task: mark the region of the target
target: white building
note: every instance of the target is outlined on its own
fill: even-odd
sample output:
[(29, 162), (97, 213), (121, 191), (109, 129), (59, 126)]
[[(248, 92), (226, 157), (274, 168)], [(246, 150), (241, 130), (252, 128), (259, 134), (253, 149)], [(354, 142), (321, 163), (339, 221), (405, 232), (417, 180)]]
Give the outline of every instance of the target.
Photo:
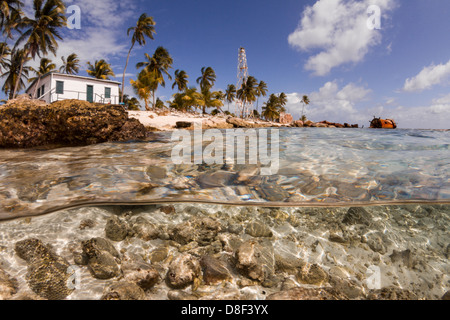
[(105, 80), (75, 75), (65, 74), (54, 72), (42, 76), (40, 80), (36, 79), (26, 91), (26, 93), (32, 96), (35, 94), (34, 98), (50, 103), (61, 100), (74, 99), (106, 104), (119, 104), (120, 102), (119, 91), (120, 83), (115, 81)]

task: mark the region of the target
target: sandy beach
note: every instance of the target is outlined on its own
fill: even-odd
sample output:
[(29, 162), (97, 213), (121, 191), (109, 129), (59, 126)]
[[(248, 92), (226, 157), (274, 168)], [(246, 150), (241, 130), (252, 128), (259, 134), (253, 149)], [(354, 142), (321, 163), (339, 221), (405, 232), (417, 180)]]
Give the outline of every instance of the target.
[[(167, 112), (162, 115), (158, 115), (156, 112), (148, 111), (128, 111), (129, 118), (134, 118), (138, 120), (147, 128), (151, 128), (157, 131), (169, 131), (177, 128), (177, 122), (182, 122), (201, 123), (204, 129), (218, 128), (219, 129), (231, 129), (235, 127), (280, 127), (284, 125), (278, 123), (259, 120), (243, 120), (229, 117), (225, 115), (221, 115), (213, 116), (208, 114), (204, 115), (196, 113), (184, 113), (175, 111)], [(237, 124), (242, 120), (242, 125)]]

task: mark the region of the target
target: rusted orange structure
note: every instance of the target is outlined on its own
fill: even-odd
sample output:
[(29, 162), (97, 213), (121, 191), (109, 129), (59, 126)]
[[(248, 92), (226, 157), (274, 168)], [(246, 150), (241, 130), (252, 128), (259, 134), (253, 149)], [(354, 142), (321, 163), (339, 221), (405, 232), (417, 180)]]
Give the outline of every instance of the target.
[(375, 118), (371, 121), (370, 126), (370, 128), (375, 128), (392, 129), (396, 129), (397, 127), (397, 125), (395, 121), (391, 119), (387, 119)]

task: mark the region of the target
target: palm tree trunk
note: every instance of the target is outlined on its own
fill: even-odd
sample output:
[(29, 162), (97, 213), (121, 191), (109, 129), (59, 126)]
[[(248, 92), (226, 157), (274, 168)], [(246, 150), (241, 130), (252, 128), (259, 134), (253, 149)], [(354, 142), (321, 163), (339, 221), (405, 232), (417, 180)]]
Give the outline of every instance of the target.
[(21, 78), (22, 73), (23, 69), (23, 66), (30, 53), (30, 52), (28, 49), (27, 52), (23, 59), (22, 60), (18, 75), (14, 89), (13, 95), (13, 99), (17, 98), (16, 97), (17, 92)]
[(134, 46), (134, 43), (133, 43), (128, 53), (128, 54), (125, 67), (124, 69), (122, 83), (122, 90), (121, 95), (120, 102), (123, 102), (124, 93), (124, 89), (125, 75), (129, 61), (129, 58), (132, 50)]
[(152, 107), (153, 111), (156, 111), (156, 96), (155, 94), (156, 90), (153, 90), (153, 103)]

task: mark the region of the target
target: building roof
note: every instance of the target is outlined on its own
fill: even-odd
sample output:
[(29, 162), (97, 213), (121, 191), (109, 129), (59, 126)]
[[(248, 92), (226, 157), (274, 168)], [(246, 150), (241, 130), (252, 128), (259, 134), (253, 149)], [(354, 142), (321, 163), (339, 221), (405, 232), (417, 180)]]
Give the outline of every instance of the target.
[[(44, 75), (40, 78), (41, 81), (47, 77), (53, 74), (56, 75), (71, 78), (77, 78), (83, 80), (96, 81), (105, 83), (121, 85), (121, 83), (117, 81), (107, 80), (99, 79), (91, 77), (82, 76), (76, 75), (67, 74), (56, 72), (51, 72)], [(28, 92), (34, 85), (38, 80), (39, 79), (35, 79), (27, 89), (26, 92)]]

